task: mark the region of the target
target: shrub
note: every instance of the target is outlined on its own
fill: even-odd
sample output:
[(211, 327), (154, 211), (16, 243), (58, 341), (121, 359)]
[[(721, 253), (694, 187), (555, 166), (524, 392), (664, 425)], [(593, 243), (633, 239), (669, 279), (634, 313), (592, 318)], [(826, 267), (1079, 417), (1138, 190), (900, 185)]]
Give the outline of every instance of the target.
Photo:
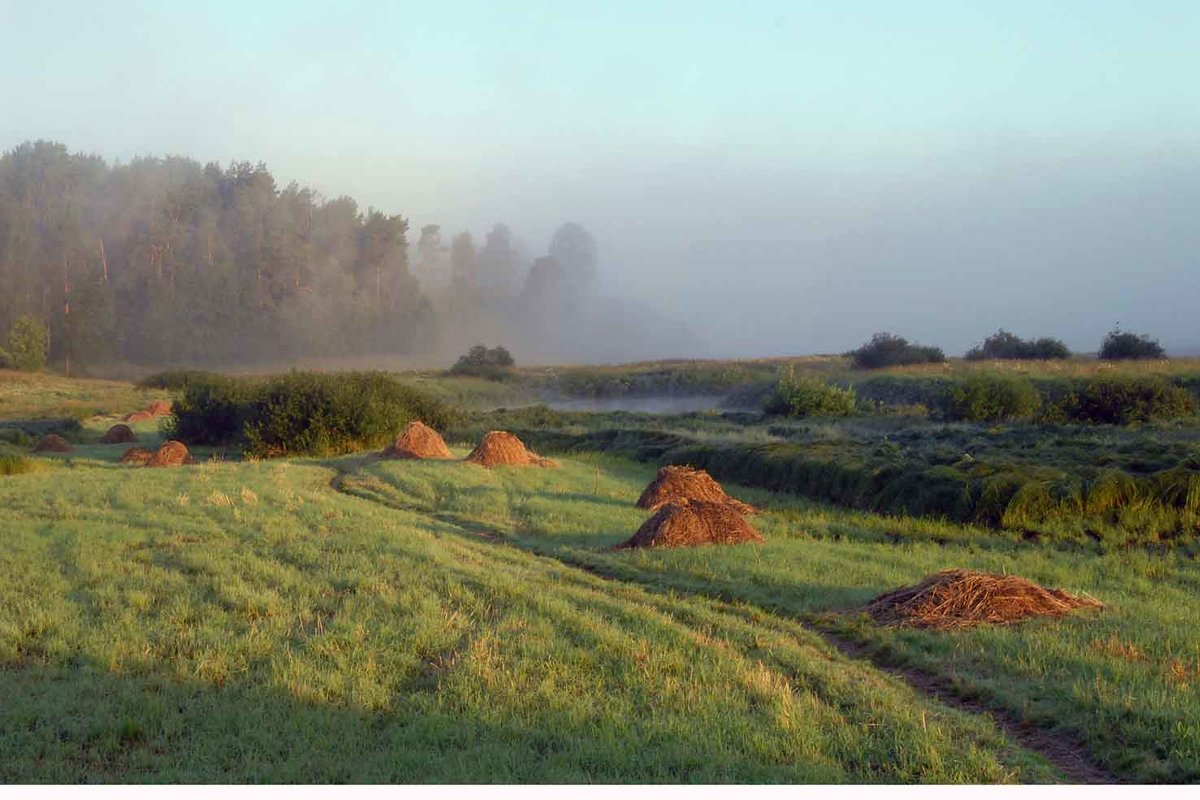
[(1057, 412), (1064, 418), (1073, 421), (1104, 424), (1121, 424), (1176, 419), (1194, 414), (1197, 402), (1191, 393), (1159, 376), (1141, 377), (1104, 377), (1089, 379), (1073, 386), (1058, 402)]
[(1105, 360), (1161, 359), (1166, 357), (1164, 351), (1159, 342), (1146, 336), (1123, 331), (1118, 328), (1110, 332), (1106, 337), (1098, 354), (1098, 358)]
[(488, 348), (480, 344), (473, 347), (465, 354), (450, 368), (449, 373), (453, 375), (466, 375), (486, 378), (492, 380), (499, 380), (508, 375), (515, 363), (509, 351), (503, 347)]
[(972, 421), (1005, 421), (1032, 417), (1040, 407), (1040, 396), (1036, 388), (1029, 380), (1005, 375), (973, 375), (950, 390), (946, 413), (949, 419)]
[(789, 367), (780, 377), (767, 401), (764, 409), (767, 413), (801, 417), (844, 417), (853, 415), (856, 408), (856, 395), (853, 388), (841, 388), (812, 377), (796, 376)]
[(941, 363), (945, 361), (945, 356), (942, 350), (938, 348), (909, 343), (905, 338), (886, 333), (876, 333), (869, 342), (857, 349), (847, 353), (856, 368), (865, 369), (874, 369), (893, 366), (928, 363)]
[(218, 377), (190, 380), (175, 407), (175, 418), (169, 434), (190, 444), (224, 445), (242, 443), (250, 454), (267, 457), (285, 455), (333, 455), (384, 446), (409, 421), (418, 419), (435, 428), (444, 429), (452, 420), (452, 412), (444, 403), (381, 372), (327, 374), (296, 372), (259, 382)]
[(169, 370), (151, 375), (145, 378), (138, 383), (139, 388), (172, 390), (177, 391), (183, 390), (194, 381), (206, 381), (220, 377), (217, 373), (199, 370)]
[(966, 360), (1034, 360), (1067, 359), (1072, 355), (1063, 342), (1050, 338), (1042, 338), (1035, 340), (1025, 340), (1002, 329), (996, 333), (986, 338), (983, 344), (968, 351), (965, 355)]
[(8, 335), (8, 350), (0, 350), (0, 358), (5, 366), (21, 371), (34, 372), (44, 369), (47, 363), (48, 341), (46, 327), (33, 315), (24, 315), (13, 322)]

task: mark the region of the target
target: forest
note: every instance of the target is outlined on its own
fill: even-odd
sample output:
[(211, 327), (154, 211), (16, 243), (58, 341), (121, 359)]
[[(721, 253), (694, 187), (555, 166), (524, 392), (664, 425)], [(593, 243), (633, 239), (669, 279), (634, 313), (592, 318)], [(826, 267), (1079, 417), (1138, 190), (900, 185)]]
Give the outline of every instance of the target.
[(430, 223), (413, 232), (406, 217), (360, 206), (349, 196), (327, 198), (294, 182), (281, 187), (263, 163), (203, 164), (185, 157), (142, 158), (111, 164), (97, 156), (71, 153), (63, 143), (25, 142), (0, 158), (0, 347), (34, 327), (45, 330), (50, 363), (71, 373), (88, 374), (115, 364), (222, 366), (274, 362), (299, 358), (450, 353), (490, 337), (497, 343), (554, 340), (544, 335), (570, 318), (584, 302), (596, 272), (597, 246), (591, 234), (575, 222), (557, 229), (544, 254), (531, 261), (510, 228), (498, 222), (479, 242), (466, 230), (444, 240), (440, 226)]

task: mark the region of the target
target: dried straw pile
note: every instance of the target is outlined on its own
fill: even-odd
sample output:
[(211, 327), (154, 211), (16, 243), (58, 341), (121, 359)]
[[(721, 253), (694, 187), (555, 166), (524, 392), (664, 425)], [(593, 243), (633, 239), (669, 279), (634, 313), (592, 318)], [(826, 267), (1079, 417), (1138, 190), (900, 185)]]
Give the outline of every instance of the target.
[(1078, 608), (1104, 609), (1103, 604), (1091, 598), (1076, 597), (1056, 589), (1046, 589), (1023, 578), (957, 569), (951, 569), (931, 575), (914, 586), (902, 587), (874, 598), (865, 606), (868, 613), (878, 624), (940, 629), (957, 629), (983, 624), (1011, 624), (1035, 617), (1061, 617)]
[(528, 450), (520, 439), (511, 433), (503, 431), (491, 431), (486, 434), (477, 446), (466, 458), (467, 462), (489, 467), (503, 465), (556, 467), (558, 462), (543, 458)]
[(173, 409), (172, 402), (159, 400), (153, 402), (147, 407), (146, 411), (153, 416), (167, 416), (171, 414)]
[(136, 442), (138, 438), (129, 426), (121, 422), (110, 427), (100, 442), (104, 444), (116, 444)]
[(149, 467), (171, 467), (194, 463), (185, 444), (175, 440), (171, 440), (164, 443), (151, 457), (145, 464)]
[(384, 449), (379, 455), (386, 459), (449, 459), (453, 457), (441, 436), (436, 431), (419, 421), (413, 421), (408, 424), (392, 445)]
[(147, 421), (155, 419), (154, 415), (147, 411), (138, 411), (126, 415), (122, 418), (124, 422), (133, 423)]
[(75, 448), (59, 435), (51, 433), (40, 438), (33, 448), (34, 452), (56, 452), (60, 453), (73, 452)]
[(669, 502), (661, 505), (653, 516), (649, 518), (627, 542), (618, 545), (618, 549), (638, 547), (674, 547), (716, 544), (734, 544), (746, 542), (762, 541), (763, 537), (753, 529), (738, 510), (726, 503), (697, 500), (684, 500), (679, 502)]
[(758, 513), (754, 507), (728, 496), (720, 485), (704, 470), (686, 466), (670, 465), (661, 468), (652, 482), (648, 485), (635, 504), (640, 508), (654, 510), (666, 503), (693, 500), (700, 500), (725, 504), (743, 514)]
[(131, 447), (124, 452), (118, 461), (123, 464), (132, 464), (144, 466), (149, 462), (154, 455), (152, 451), (139, 447)]

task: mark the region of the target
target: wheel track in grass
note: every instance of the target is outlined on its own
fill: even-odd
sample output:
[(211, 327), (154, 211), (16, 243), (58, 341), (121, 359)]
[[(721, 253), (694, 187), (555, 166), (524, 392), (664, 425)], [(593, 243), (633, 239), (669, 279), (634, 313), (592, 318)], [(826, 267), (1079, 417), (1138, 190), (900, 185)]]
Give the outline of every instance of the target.
[[(1094, 759), (1082, 741), (1073, 733), (1047, 730), (1019, 718), (1008, 711), (965, 696), (946, 677), (889, 663), (865, 644), (840, 634), (809, 619), (765, 609), (743, 601), (731, 602), (728, 598), (691, 591), (689, 593), (720, 604), (729, 612), (744, 617), (748, 614), (775, 617), (798, 624), (816, 634), (847, 658), (866, 664), (901, 681), (918, 693), (947, 707), (976, 716), (985, 716), (1013, 742), (1042, 757), (1053, 766), (1072, 784), (1114, 784), (1124, 782)], [(331, 464), (336, 472), (329, 485), (334, 491), (401, 510), (418, 511), (452, 526), (473, 539), (516, 549), (529, 554), (550, 559), (607, 581), (632, 585), (653, 593), (662, 594), (680, 591), (609, 573), (592, 563), (558, 554), (531, 550), (520, 546), (501, 531), (490, 530), (484, 523), (472, 523), (469, 527), (459, 515), (441, 514), (395, 504), (378, 497), (367, 497), (347, 489), (344, 481), (372, 461), (367, 459), (350, 465)]]

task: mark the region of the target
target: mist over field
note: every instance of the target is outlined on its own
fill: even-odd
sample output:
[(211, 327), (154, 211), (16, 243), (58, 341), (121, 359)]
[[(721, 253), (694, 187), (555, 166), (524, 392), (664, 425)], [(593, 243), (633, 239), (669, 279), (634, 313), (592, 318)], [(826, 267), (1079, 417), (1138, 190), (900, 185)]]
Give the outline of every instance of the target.
[[(1068, 3), (1050, 12), (1034, 2), (989, 9), (933, 2), (912, 13), (870, 1), (825, 9), (764, 1), (742, 8), (706, 7), (685, 19), (667, 8), (543, 9), (520, 3), (483, 4), (467, 12), (405, 4), (352, 6), (341, 18), (315, 6), (187, 9), (140, 7), (126, 15), (81, 5), (64, 15), (23, 4), (0, 4), (0, 24), (15, 35), (0, 54), (5, 73), (27, 77), (0, 87), (0, 281), (0, 337), (20, 316), (33, 315), (50, 330), (52, 361), (220, 365), (381, 355), (414, 365), (444, 364), (475, 342), (507, 346), (521, 363), (605, 362), (670, 357), (734, 357), (843, 352), (886, 330), (958, 355), (1001, 327), (1026, 337), (1055, 336), (1078, 352), (1094, 352), (1114, 325), (1151, 334), (1175, 354), (1200, 351), (1192, 314), (1200, 293), (1198, 104), (1193, 3), (1163, 3), (1137, 14), (1116, 4)], [(214, 195), (263, 164), (275, 199)], [(571, 222), (589, 244), (574, 257), (550, 252), (557, 232)], [(43, 140), (63, 146), (54, 158), (14, 159), (21, 146)], [(205, 198), (193, 217), (178, 213), (180, 191)], [(322, 240), (305, 239), (311, 214), (327, 218)], [(475, 261), (499, 229), (509, 238)], [(78, 176), (61, 168), (76, 153)], [(68, 300), (81, 316), (68, 325)]]

